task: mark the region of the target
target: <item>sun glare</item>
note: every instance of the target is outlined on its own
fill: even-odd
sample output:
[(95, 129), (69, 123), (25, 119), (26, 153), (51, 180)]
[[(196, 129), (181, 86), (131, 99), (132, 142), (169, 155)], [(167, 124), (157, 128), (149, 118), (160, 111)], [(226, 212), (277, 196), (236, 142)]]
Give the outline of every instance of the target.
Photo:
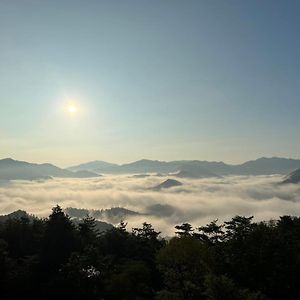
[(67, 108), (68, 112), (71, 114), (75, 114), (78, 110), (78, 108), (74, 105), (69, 105)]

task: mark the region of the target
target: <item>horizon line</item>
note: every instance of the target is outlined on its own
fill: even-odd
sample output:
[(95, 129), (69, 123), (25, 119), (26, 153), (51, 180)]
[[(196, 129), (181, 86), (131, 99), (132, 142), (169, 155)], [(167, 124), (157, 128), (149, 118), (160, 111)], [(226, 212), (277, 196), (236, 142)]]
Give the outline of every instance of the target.
[(254, 159), (250, 159), (242, 162), (240, 163), (228, 163), (224, 161), (220, 160), (221, 161), (213, 160), (189, 159), (166, 160), (164, 160), (143, 158), (131, 161), (130, 162), (116, 163), (98, 159), (87, 161), (80, 163), (74, 164), (70, 166), (65, 167), (61, 167), (58, 165), (54, 163), (48, 161), (42, 162), (37, 162), (29, 161), (21, 159), (17, 159), (10, 157), (8, 157), (0, 158), (0, 161), (6, 160), (10, 160), (15, 161), (28, 163), (41, 165), (45, 164), (49, 164), (60, 167), (60, 168), (65, 169), (78, 166), (89, 163), (98, 162), (102, 162), (112, 164), (118, 166), (126, 165), (142, 161), (148, 161), (166, 163), (185, 161), (188, 162), (196, 161), (200, 162), (217, 163), (223, 163), (227, 165), (236, 166), (242, 165), (248, 162), (252, 162), (256, 161), (260, 159), (279, 159), (296, 160), (300, 160), (300, 158), (285, 157), (277, 156), (273, 156), (269, 157), (265, 156), (261, 156)]

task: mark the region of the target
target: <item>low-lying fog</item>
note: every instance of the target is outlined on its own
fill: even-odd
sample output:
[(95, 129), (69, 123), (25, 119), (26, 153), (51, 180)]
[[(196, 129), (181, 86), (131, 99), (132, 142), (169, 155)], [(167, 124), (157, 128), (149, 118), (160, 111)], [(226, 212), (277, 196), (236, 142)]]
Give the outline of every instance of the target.
[(182, 186), (156, 191), (150, 189), (168, 178), (152, 176), (144, 178), (137, 178), (129, 175), (127, 176), (105, 176), (93, 179), (55, 179), (42, 182), (18, 181), (0, 184), (0, 214), (6, 214), (19, 209), (25, 210), (29, 213), (41, 216), (48, 216), (53, 206), (58, 204), (64, 208), (71, 207), (93, 209), (102, 209), (114, 207), (122, 207), (143, 214), (127, 218), (128, 228), (139, 226), (145, 221), (152, 223), (156, 229), (161, 231), (166, 235), (173, 234), (175, 225), (185, 222), (189, 222), (194, 226), (204, 225), (212, 220), (217, 218), (221, 221), (229, 219), (237, 214), (249, 216), (254, 215), (256, 220), (268, 220), (285, 214), (300, 215), (300, 185), (281, 185), (277, 184), (282, 178), (278, 176), (234, 176), (210, 179), (180, 179)]

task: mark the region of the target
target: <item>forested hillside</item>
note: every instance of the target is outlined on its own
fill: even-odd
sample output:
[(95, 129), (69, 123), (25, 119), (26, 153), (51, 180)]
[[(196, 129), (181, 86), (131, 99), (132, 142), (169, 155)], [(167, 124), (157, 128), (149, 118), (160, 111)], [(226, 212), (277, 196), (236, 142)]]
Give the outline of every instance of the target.
[(168, 300), (211, 299), (237, 300), (280, 299), (298, 299), (300, 292), (300, 217), (283, 216), (277, 221), (254, 223), (251, 217), (236, 216), (227, 222), (220, 224), (215, 220), (203, 227), (193, 227), (187, 223), (176, 226), (174, 238), (166, 240), (148, 223), (142, 224), (141, 228), (134, 228), (130, 231), (126, 229), (126, 223), (121, 222), (119, 226), (101, 234), (95, 229), (95, 220), (90, 217), (85, 218), (79, 225), (75, 225), (58, 205), (53, 208), (52, 214), (46, 219), (21, 217), (7, 219), (0, 223), (0, 277), (1, 299), (51, 299), (59, 297), (59, 299), (164, 299)]

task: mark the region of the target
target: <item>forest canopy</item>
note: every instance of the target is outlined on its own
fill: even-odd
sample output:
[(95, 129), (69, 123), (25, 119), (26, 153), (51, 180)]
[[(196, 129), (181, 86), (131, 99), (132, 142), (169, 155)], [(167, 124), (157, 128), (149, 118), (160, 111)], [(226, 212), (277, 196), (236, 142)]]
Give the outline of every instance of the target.
[(261, 222), (253, 222), (253, 217), (236, 216), (222, 224), (215, 220), (205, 226), (195, 227), (188, 223), (178, 224), (174, 230), (175, 234), (172, 238), (166, 239), (148, 223), (144, 223), (138, 228), (127, 229), (127, 224), (122, 220), (118, 226), (103, 232), (98, 232), (95, 219), (89, 216), (75, 224), (60, 206), (56, 206), (49, 217), (44, 219), (25, 216), (10, 218), (0, 222), (0, 277), (1, 299), (10, 299), (25, 298), (32, 299), (52, 299), (57, 296), (67, 299), (154, 299), (158, 300), (221, 299), (227, 300), (242, 299), (297, 299), (300, 292), (300, 217), (282, 216), (277, 220)]

